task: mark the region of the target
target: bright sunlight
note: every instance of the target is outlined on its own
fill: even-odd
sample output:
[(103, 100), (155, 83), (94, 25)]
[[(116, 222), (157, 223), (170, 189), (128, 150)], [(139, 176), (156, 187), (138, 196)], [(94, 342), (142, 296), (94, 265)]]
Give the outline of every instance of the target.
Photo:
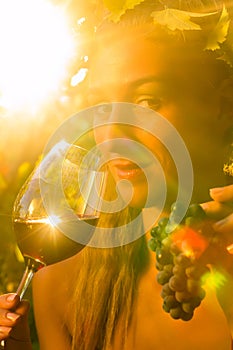
[(65, 13), (64, 7), (56, 6), (47, 0), (0, 0), (0, 40), (1, 44), (0, 67), (0, 107), (9, 110), (28, 109), (34, 111), (52, 95), (56, 93), (62, 80), (66, 78), (68, 64), (74, 52), (74, 43)]

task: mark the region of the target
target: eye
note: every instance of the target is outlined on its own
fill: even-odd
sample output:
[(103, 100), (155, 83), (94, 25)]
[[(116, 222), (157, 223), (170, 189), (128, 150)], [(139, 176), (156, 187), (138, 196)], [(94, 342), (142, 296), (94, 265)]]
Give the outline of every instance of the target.
[(155, 110), (159, 110), (162, 106), (162, 100), (153, 96), (140, 96), (140, 98), (136, 99), (135, 103), (141, 105), (141, 106), (149, 108)]
[(96, 107), (97, 111), (99, 115), (103, 115), (107, 113), (110, 113), (112, 110), (112, 104), (110, 103), (100, 103), (102, 104), (98, 104)]
[(112, 104), (110, 103), (104, 103), (96, 105), (96, 107), (94, 111), (94, 123), (97, 124), (105, 122), (108, 122), (110, 118), (112, 110)]

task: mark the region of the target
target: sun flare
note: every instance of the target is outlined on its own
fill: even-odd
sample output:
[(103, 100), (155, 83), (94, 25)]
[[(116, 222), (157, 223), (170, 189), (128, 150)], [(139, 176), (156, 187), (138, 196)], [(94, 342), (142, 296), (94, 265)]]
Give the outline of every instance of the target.
[(0, 107), (10, 110), (15, 110), (25, 108), (36, 109), (53, 94), (56, 93), (62, 80), (66, 78), (68, 64), (74, 53), (74, 42), (71, 31), (69, 27), (64, 8), (60, 6), (56, 6), (47, 0), (2, 0), (0, 3), (0, 40), (1, 44), (0, 67)]

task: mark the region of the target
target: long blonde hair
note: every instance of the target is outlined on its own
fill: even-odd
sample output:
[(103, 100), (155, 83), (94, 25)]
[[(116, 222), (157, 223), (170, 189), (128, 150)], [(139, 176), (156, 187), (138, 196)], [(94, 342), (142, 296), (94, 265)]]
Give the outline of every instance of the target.
[[(87, 247), (83, 250), (77, 278), (73, 296), (73, 305), (75, 312), (75, 317), (72, 350), (103, 350), (108, 348), (113, 340), (115, 330), (118, 324), (121, 335), (122, 343), (122, 349), (124, 349), (124, 343), (127, 336), (127, 332), (132, 316), (134, 303), (137, 293), (137, 287), (140, 277), (147, 267), (149, 260), (149, 254), (145, 237), (145, 235), (130, 244), (112, 248), (99, 248)], [(137, 210), (127, 208), (121, 212), (113, 215), (111, 222), (112, 228), (109, 228), (109, 235), (114, 229), (114, 225), (118, 226), (135, 216)], [(105, 224), (110, 221), (102, 216), (99, 225)], [(128, 234), (124, 228), (121, 235)], [(138, 227), (141, 231), (144, 227)]]

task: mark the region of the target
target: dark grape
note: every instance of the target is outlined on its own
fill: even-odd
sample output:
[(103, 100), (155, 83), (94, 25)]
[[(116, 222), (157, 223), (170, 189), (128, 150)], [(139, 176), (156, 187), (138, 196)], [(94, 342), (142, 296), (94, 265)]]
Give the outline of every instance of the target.
[(193, 313), (194, 309), (198, 307), (201, 303), (202, 299), (198, 297), (192, 297), (194, 298), (190, 298), (190, 300), (182, 303), (182, 308), (184, 312), (189, 313)]
[(173, 295), (174, 293), (175, 292), (171, 290), (169, 286), (169, 283), (165, 283), (162, 288), (161, 295), (162, 298), (164, 298), (169, 295)]
[(183, 312), (181, 316), (181, 318), (183, 321), (187, 321), (191, 320), (193, 316), (193, 312), (188, 313), (184, 312)]
[(187, 289), (189, 293), (195, 296), (199, 295), (201, 292), (201, 285), (200, 280), (192, 279), (187, 279)]
[(167, 306), (164, 302), (162, 306), (164, 311), (168, 313), (170, 312), (170, 308), (168, 306), (168, 304)]
[(186, 217), (192, 217), (200, 219), (202, 219), (206, 218), (206, 214), (202, 207), (200, 205), (196, 204), (191, 204), (188, 209), (186, 213)]
[(186, 271), (186, 269), (182, 266), (178, 264), (174, 265), (173, 266), (173, 273), (174, 275), (178, 275), (184, 277), (185, 277)]
[(168, 264), (173, 263), (173, 257), (171, 253), (168, 249), (157, 249), (156, 251), (157, 261), (161, 264), (166, 265)]
[(176, 299), (181, 303), (185, 302), (191, 299), (192, 295), (186, 290), (184, 290), (180, 292), (178, 291), (175, 292)]
[[(169, 313), (172, 318), (187, 321), (192, 319), (195, 309), (198, 307), (205, 296), (205, 291), (202, 287), (206, 277), (209, 273), (209, 268), (200, 264), (195, 254), (186, 255), (182, 250), (183, 246), (179, 240), (178, 244), (173, 237), (178, 237), (173, 235), (173, 231), (177, 233), (181, 229), (188, 226), (198, 234), (202, 233), (202, 229), (206, 230), (205, 221), (206, 215), (204, 211), (199, 205), (195, 204), (190, 205), (184, 217), (182, 218), (184, 208), (176, 202), (172, 207), (170, 217), (160, 219), (157, 226), (151, 230), (152, 239), (148, 242), (151, 250), (155, 251), (156, 255), (156, 269), (159, 271), (156, 278), (158, 283), (162, 285), (161, 296), (163, 299), (163, 308), (165, 312)], [(182, 233), (187, 231), (180, 231)]]
[(206, 294), (205, 290), (202, 288), (201, 288), (198, 296), (199, 296), (200, 299), (203, 300)]
[(184, 278), (177, 276), (172, 276), (169, 280), (169, 287), (174, 291), (183, 291), (186, 287), (186, 280)]
[(192, 313), (193, 313), (194, 309), (194, 308), (190, 302), (186, 302), (182, 303), (182, 308), (184, 312), (189, 314)]
[(168, 217), (165, 217), (161, 218), (158, 222), (158, 227), (165, 228), (168, 223), (169, 219)]
[(169, 309), (178, 307), (179, 306), (179, 302), (176, 300), (175, 295), (169, 295), (165, 297), (164, 300), (164, 306), (165, 304), (167, 308), (168, 307)]
[(190, 227), (195, 226), (196, 226), (197, 222), (196, 218), (194, 217), (187, 217), (185, 220), (185, 225)]
[(169, 273), (170, 275), (170, 277), (173, 273), (173, 267), (174, 269), (173, 264), (166, 264), (168, 265), (164, 265), (163, 270)]
[(170, 311), (170, 316), (175, 319), (180, 319), (183, 313), (182, 310), (181, 306), (180, 305), (174, 308), (171, 308)]
[(156, 263), (156, 268), (158, 271), (162, 271), (164, 266), (162, 265), (164, 264), (160, 264), (157, 260)]
[(158, 283), (162, 285), (163, 285), (168, 282), (171, 276), (171, 273), (167, 272), (163, 270), (161, 271), (159, 271), (156, 278)]
[(181, 266), (185, 269), (193, 264), (192, 263), (192, 262), (190, 258), (182, 253), (178, 254), (178, 255), (174, 257), (174, 264), (180, 265)]
[(149, 248), (153, 251), (156, 251), (157, 246), (156, 242), (152, 237), (148, 242), (148, 244)]
[(181, 253), (181, 251), (179, 247), (178, 248), (177, 244), (172, 242), (170, 246), (170, 250), (172, 254), (177, 255)]
[(162, 241), (161, 244), (162, 242), (162, 247), (166, 248), (170, 250), (171, 242), (171, 241), (170, 237), (165, 237), (165, 239), (164, 237)]
[(161, 227), (157, 226), (153, 228), (152, 229), (150, 233), (152, 237), (156, 238), (160, 237), (160, 235), (162, 231)]
[(204, 276), (210, 273), (210, 269), (206, 266), (201, 266), (197, 264), (189, 266), (185, 269), (185, 273), (188, 278), (199, 279), (203, 276)]

